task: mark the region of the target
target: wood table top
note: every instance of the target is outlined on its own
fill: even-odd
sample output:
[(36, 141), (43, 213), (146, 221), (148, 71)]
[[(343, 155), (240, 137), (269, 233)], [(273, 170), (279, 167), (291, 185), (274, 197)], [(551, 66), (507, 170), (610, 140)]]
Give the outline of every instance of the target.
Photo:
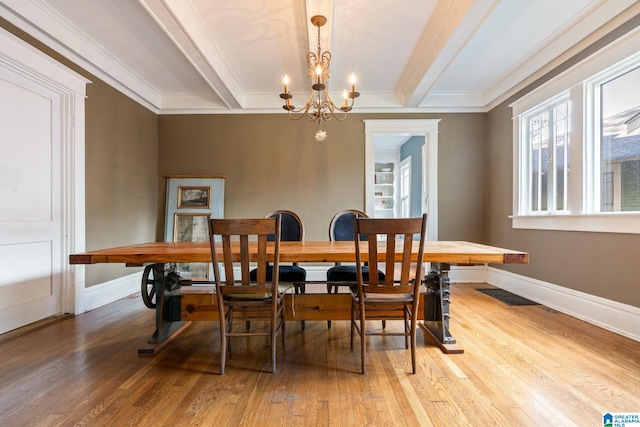
[[(69, 255), (69, 264), (123, 263), (132, 266), (137, 266), (151, 263), (204, 262), (211, 262), (209, 242), (150, 242)], [(469, 265), (479, 264), (529, 263), (529, 253), (463, 241), (426, 241), (423, 262), (434, 262)], [(280, 262), (355, 262), (355, 247), (353, 241), (303, 241), (301, 242), (280, 242)], [(384, 244), (380, 244), (379, 260), (384, 261)]]

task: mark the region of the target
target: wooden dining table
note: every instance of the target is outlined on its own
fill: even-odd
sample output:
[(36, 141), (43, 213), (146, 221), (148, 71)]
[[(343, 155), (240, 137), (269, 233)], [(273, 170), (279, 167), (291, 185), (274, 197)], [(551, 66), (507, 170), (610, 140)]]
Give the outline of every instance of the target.
[[(142, 281), (142, 292), (145, 293), (146, 284), (151, 283), (155, 295), (156, 329), (149, 340), (147, 346), (139, 350), (139, 354), (154, 354), (194, 320), (217, 320), (218, 311), (213, 286), (184, 286), (191, 283), (175, 276), (175, 263), (212, 262), (209, 242), (151, 242), (72, 254), (69, 258), (70, 264), (85, 265), (104, 263), (118, 263), (130, 266), (146, 266)], [(424, 281), (425, 289), (421, 297), (420, 325), (426, 336), (446, 353), (462, 353), (463, 351), (449, 331), (451, 312), (450, 286), (448, 274), (451, 265), (465, 265), (529, 263), (529, 255), (524, 252), (463, 241), (426, 241), (422, 262), (431, 264)], [(350, 297), (348, 293), (306, 293), (295, 295), (295, 301), (287, 301), (286, 320), (350, 320)], [(350, 241), (298, 241), (281, 243), (279, 262), (318, 263), (355, 262), (355, 243)], [(385, 242), (379, 242), (379, 262), (385, 262)]]

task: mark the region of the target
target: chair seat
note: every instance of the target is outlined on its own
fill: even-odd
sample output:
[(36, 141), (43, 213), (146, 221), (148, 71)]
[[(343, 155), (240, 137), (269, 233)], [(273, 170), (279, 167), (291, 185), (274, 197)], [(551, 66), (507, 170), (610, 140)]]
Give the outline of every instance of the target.
[[(306, 282), (306, 270), (298, 266), (279, 266), (279, 279), (283, 282), (289, 282), (293, 283), (298, 282)], [(266, 271), (267, 281), (272, 281), (273, 268), (272, 266), (268, 266)], [(250, 273), (250, 277), (251, 281), (256, 280), (257, 270), (253, 269)]]
[[(356, 266), (350, 265), (340, 265), (338, 266), (334, 266), (327, 270), (327, 282), (356, 282), (357, 280)], [(369, 269), (366, 265), (363, 268), (363, 278), (365, 282), (369, 280)], [(382, 271), (378, 271), (378, 275), (379, 281), (385, 281), (385, 276)]]
[[(266, 293), (254, 294), (229, 294), (225, 295), (225, 299), (231, 299), (236, 301), (243, 300), (264, 300), (272, 297), (271, 292), (264, 292)], [(278, 285), (278, 292), (281, 294), (285, 293), (294, 287), (291, 283), (281, 282)]]
[[(413, 295), (409, 294), (390, 294), (368, 293), (364, 293), (364, 302), (368, 304), (369, 303), (375, 303), (380, 304), (389, 303), (393, 304), (402, 303), (402, 304), (411, 303), (413, 300)], [(359, 301), (357, 294), (354, 294), (354, 298)]]

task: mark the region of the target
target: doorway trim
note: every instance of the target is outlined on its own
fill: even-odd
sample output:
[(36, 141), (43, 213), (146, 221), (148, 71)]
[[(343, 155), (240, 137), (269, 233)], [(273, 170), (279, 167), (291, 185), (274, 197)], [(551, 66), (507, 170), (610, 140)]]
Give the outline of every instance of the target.
[(84, 292), (84, 266), (72, 266), (67, 263), (70, 253), (85, 251), (85, 107), (86, 87), (91, 81), (0, 27), (0, 67), (60, 95), (59, 115), (51, 118), (55, 123), (51, 130), (60, 129), (60, 182), (60, 224), (61, 233), (60, 246), (60, 264), (52, 274), (60, 274), (61, 292), (60, 309), (61, 313), (72, 313), (79, 314), (85, 311)]
[(365, 212), (372, 215), (374, 208), (374, 177), (375, 147), (374, 142), (376, 134), (396, 134), (419, 135), (425, 137), (425, 143), (424, 152), (426, 156), (425, 162), (427, 173), (423, 177), (426, 190), (424, 196), (426, 211), (428, 215), (427, 240), (433, 241), (438, 240), (438, 132), (439, 119), (400, 119), (396, 120), (363, 120), (365, 124)]

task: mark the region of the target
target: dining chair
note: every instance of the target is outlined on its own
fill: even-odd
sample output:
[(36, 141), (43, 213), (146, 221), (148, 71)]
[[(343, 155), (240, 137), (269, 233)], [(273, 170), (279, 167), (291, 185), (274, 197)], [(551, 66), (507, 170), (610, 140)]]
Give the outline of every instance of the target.
[[(365, 374), (366, 360), (366, 336), (374, 335), (389, 336), (405, 336), (405, 347), (411, 347), (412, 373), (416, 374), (416, 332), (420, 287), (422, 280), (424, 245), (426, 230), (426, 213), (420, 218), (369, 219), (365, 218), (355, 219), (355, 242), (357, 270), (357, 285), (351, 288), (351, 322), (350, 345), (353, 350), (354, 332), (359, 333), (361, 348), (361, 372)], [(403, 320), (404, 328), (402, 332), (367, 329), (367, 320)], [(383, 261), (385, 270), (385, 279), (380, 281), (377, 275), (370, 275), (369, 280), (365, 282), (363, 271), (365, 258), (369, 263), (369, 268), (377, 269), (379, 261), (378, 256), (379, 244), (386, 249)], [(366, 248), (363, 257), (360, 238), (363, 234), (367, 236), (367, 242), (362, 246)], [(420, 236), (416, 251), (413, 246), (415, 236)], [(412, 263), (412, 255), (418, 255), (414, 258), (421, 261)]]
[[(330, 241), (352, 241), (355, 235), (354, 222), (354, 218), (368, 218), (367, 214), (359, 210), (353, 209), (348, 209), (336, 213), (330, 222), (329, 229), (329, 237)], [(338, 293), (338, 289), (340, 284), (356, 283), (356, 266), (352, 264), (346, 266), (338, 261), (335, 265), (327, 270), (327, 293)], [(364, 280), (368, 281), (369, 270), (367, 265), (363, 267)], [(378, 270), (379, 280), (384, 280), (384, 273)], [(331, 328), (331, 320), (327, 321), (328, 328)], [(361, 240), (366, 240), (366, 236), (361, 236)]]
[[(301, 219), (295, 212), (288, 210), (276, 210), (266, 215), (266, 218), (273, 218), (279, 216), (281, 217), (281, 241), (302, 241), (304, 237), (304, 225)], [(290, 265), (279, 265), (279, 280), (285, 282), (293, 284), (295, 293), (305, 293), (306, 287), (306, 270), (294, 262)], [(270, 280), (273, 272), (273, 266), (269, 265), (267, 268), (267, 280)], [(256, 273), (255, 269), (251, 271), (251, 279), (255, 281)], [(304, 329), (305, 325), (304, 321), (301, 321), (301, 329)], [(274, 236), (270, 235), (267, 240), (273, 240)], [(247, 323), (245, 327), (250, 328), (250, 323)]]
[[(276, 372), (276, 343), (277, 335), (281, 330), (283, 350), (285, 346), (286, 326), (283, 307), (284, 295), (293, 285), (279, 281), (278, 275), (273, 275), (271, 279), (267, 279), (267, 268), (270, 262), (276, 270), (279, 266), (281, 219), (279, 215), (275, 218), (249, 219), (209, 219), (209, 236), (219, 315), (220, 333), (220, 374), (224, 374), (227, 350), (230, 346), (229, 337), (248, 336), (270, 336), (272, 372)], [(234, 328), (234, 320), (252, 321), (257, 320), (270, 322), (269, 330), (261, 330), (251, 331)], [(250, 279), (250, 262), (257, 263), (255, 280)], [(239, 255), (234, 256), (232, 249), (236, 244), (239, 248)], [(268, 242), (270, 234), (274, 236), (273, 242)], [(236, 281), (236, 272), (239, 267), (239, 276)], [(225, 268), (221, 271), (220, 262)], [(218, 258), (222, 253), (222, 261)]]

